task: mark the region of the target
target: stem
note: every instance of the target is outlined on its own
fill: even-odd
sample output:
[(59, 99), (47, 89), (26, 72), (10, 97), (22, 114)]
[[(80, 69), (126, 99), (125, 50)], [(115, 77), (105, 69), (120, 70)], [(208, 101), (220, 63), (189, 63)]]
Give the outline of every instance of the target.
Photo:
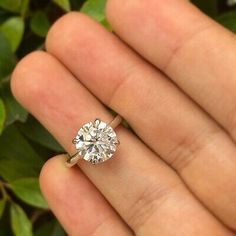
[(12, 200), (10, 196), (7, 192), (6, 190), (7, 184), (1, 180), (0, 181), (0, 190), (2, 194), (3, 198), (4, 199), (9, 201), (13, 201)]
[(8, 199), (8, 195), (5, 189), (4, 185), (2, 181), (0, 181), (0, 188), (3, 198), (4, 199)]
[(48, 210), (36, 210), (33, 214), (31, 218), (30, 219), (31, 223), (33, 224), (43, 215), (49, 212)]

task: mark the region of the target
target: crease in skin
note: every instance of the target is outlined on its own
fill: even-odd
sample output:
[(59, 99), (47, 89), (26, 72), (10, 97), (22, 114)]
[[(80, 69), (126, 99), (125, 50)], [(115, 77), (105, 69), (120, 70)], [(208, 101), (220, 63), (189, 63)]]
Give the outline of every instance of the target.
[(168, 199), (172, 194), (177, 187), (183, 187), (182, 183), (180, 182), (178, 183), (174, 183), (167, 188), (161, 185), (155, 184), (155, 183), (147, 187), (137, 198), (131, 206), (130, 209), (128, 219), (129, 224), (133, 227), (137, 233), (141, 228), (145, 227), (145, 225), (157, 212), (159, 207), (163, 207), (163, 206)]
[(204, 34), (208, 31), (210, 31), (216, 27), (216, 25), (211, 22), (209, 22), (199, 28), (194, 32), (190, 35), (187, 36), (182, 42), (176, 43), (175, 47), (172, 48), (169, 55), (163, 64), (161, 66), (159, 63), (155, 63), (153, 64), (158, 64), (158, 68), (162, 70), (163, 72), (168, 74), (168, 71), (171, 70), (171, 66), (173, 61), (178, 57), (178, 53), (183, 49), (189, 44), (193, 41), (197, 41), (198, 37)]
[(214, 143), (216, 139), (222, 135), (222, 130), (217, 127), (218, 126), (214, 126), (210, 129), (202, 128), (195, 136), (191, 135), (192, 136), (187, 136), (181, 140), (165, 155), (165, 159), (168, 160), (168, 164), (172, 166), (177, 172), (181, 174), (196, 158), (200, 156), (201, 153)]

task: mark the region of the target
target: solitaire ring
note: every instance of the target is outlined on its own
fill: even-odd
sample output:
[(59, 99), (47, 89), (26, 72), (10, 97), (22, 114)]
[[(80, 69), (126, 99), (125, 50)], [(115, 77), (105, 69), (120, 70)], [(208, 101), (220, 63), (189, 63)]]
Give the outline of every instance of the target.
[(67, 157), (66, 165), (69, 167), (76, 165), (79, 160), (83, 159), (95, 165), (96, 164), (104, 162), (108, 160), (113, 156), (117, 149), (117, 147), (120, 143), (114, 130), (122, 121), (122, 117), (118, 115), (110, 122), (106, 123), (97, 118), (93, 121), (85, 124), (80, 128), (76, 136), (72, 141), (75, 146), (76, 152), (71, 155), (68, 152)]

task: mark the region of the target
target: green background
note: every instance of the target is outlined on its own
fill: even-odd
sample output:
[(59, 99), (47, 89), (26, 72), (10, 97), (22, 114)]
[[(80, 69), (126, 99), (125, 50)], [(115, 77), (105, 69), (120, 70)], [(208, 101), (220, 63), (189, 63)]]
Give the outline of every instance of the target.
[[(77, 11), (81, 11), (93, 17), (110, 30), (104, 16), (104, 9), (106, 0), (27, 0), (0, 0), (0, 236), (9, 236), (13, 235), (20, 236), (63, 236), (65, 233), (50, 211), (39, 189), (38, 176), (43, 163), (50, 157), (64, 151), (61, 147), (45, 129), (15, 101), (11, 93), (9, 84), (12, 71), (19, 60), (30, 52), (35, 50), (44, 48), (44, 39), (50, 27), (54, 21), (67, 12), (72, 10)], [(231, 30), (236, 32), (236, 0), (227, 1), (207, 0), (196, 0), (192, 1), (207, 14)]]

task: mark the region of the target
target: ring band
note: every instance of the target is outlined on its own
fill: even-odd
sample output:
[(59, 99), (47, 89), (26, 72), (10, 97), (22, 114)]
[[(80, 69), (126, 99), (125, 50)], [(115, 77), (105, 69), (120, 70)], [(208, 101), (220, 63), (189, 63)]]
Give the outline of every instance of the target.
[(76, 151), (73, 155), (67, 154), (67, 158), (66, 165), (69, 167), (76, 165), (79, 160), (83, 159), (95, 165), (104, 162), (108, 160), (113, 156), (116, 151), (117, 147), (120, 143), (114, 130), (122, 121), (122, 117), (118, 114), (111, 122), (107, 123), (104, 122), (99, 119), (98, 118), (91, 122), (87, 123), (80, 128), (76, 136), (72, 141), (75, 146)]

